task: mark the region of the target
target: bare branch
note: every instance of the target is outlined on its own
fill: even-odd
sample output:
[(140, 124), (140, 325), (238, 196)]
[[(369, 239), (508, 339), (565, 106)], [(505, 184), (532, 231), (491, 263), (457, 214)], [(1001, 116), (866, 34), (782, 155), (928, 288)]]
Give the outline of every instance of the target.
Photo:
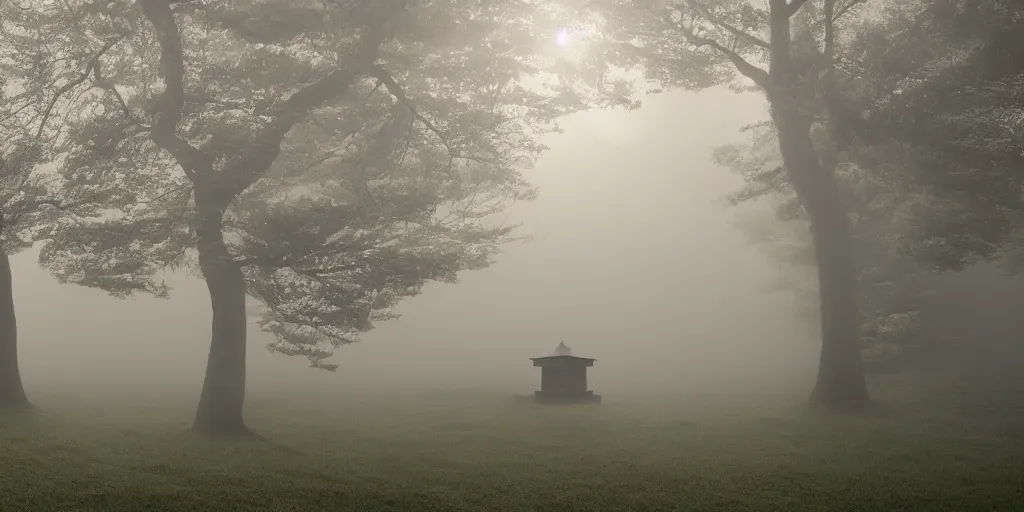
[(686, 27), (669, 19), (669, 23), (677, 28), (682, 33), (686, 40), (696, 47), (709, 46), (726, 56), (734, 65), (741, 74), (752, 80), (759, 86), (767, 89), (769, 85), (769, 76), (766, 71), (750, 63), (737, 53), (731, 50), (720, 43), (712, 39), (699, 37), (695, 35), (692, 29)]

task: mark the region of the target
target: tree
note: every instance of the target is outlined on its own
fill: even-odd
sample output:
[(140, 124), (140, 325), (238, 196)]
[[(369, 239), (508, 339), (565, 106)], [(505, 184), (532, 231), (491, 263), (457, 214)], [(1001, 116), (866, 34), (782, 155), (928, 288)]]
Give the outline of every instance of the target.
[[(38, 162), (39, 146), (30, 140), (5, 144), (13, 147), (6, 148), (0, 160), (0, 169), (4, 186), (3, 208), (0, 212), (0, 231), (2, 246), (0, 250), (0, 409), (25, 409), (31, 407), (23, 386), (20, 371), (17, 346), (18, 338), (10, 254), (25, 247), (26, 242), (19, 234), (23, 231), (24, 213), (29, 201), (21, 198), (32, 194), (24, 190), (31, 187), (28, 182)], [(3, 133), (11, 133), (6, 126)]]
[(6, 51), (0, 62), (3, 77), (0, 83), (0, 133), (4, 134), (0, 148), (0, 281), (0, 409), (25, 409), (31, 407), (22, 383), (18, 354), (18, 333), (10, 256), (27, 248), (47, 236), (48, 230), (60, 215), (87, 214), (95, 204), (85, 194), (77, 194), (74, 200), (62, 194), (59, 179), (45, 167), (53, 157), (52, 147), (60, 140), (61, 117), (74, 113), (76, 103), (73, 98), (90, 72), (91, 62), (107, 49), (101, 47), (96, 55), (80, 50), (60, 54), (52, 53), (47, 46), (50, 36), (43, 33), (38, 17), (9, 3), (0, 4), (0, 43)]
[(1020, 102), (1024, 83), (1024, 59), (1007, 49), (1024, 42), (1024, 6), (1005, 0), (986, 0), (968, 5), (950, 0), (914, 1), (892, 5), (881, 23), (866, 24), (851, 45), (851, 69), (875, 85), (863, 132), (872, 134), (865, 140), (899, 143), (905, 152), (907, 175), (921, 187), (949, 200), (953, 213), (925, 220), (926, 231), (911, 248), (917, 260), (937, 270), (959, 270), (979, 261), (1016, 252), (1019, 214), (1022, 210), (1020, 166), (1024, 162), (1022, 142), (1013, 127), (1021, 114)]
[[(934, 272), (960, 270), (982, 260), (1019, 254), (1019, 227), (1015, 221), (1022, 209), (1019, 170), (1023, 147), (1007, 123), (1019, 118), (1023, 60), (1004, 50), (1024, 38), (1024, 7), (998, 0), (970, 5), (943, 0), (927, 2), (907, 1), (889, 4), (874, 16), (860, 20), (835, 64), (840, 73), (860, 83), (854, 100), (862, 116), (847, 125), (848, 144), (839, 161), (839, 180), (857, 232), (858, 257), (862, 261), (861, 298), (865, 308), (869, 342), (880, 342), (867, 350), (894, 343), (914, 343), (917, 312), (929, 296)], [(763, 125), (754, 127), (751, 143), (721, 149), (718, 154), (720, 162), (742, 173), (749, 184), (735, 199), (746, 200), (771, 193), (786, 197), (779, 211), (782, 219), (800, 218), (800, 211), (780, 174), (777, 155), (769, 150), (774, 136)]]
[[(851, 229), (834, 173), (834, 157), (841, 134), (835, 131), (824, 147), (816, 144), (811, 132), (822, 127), (830, 131), (848, 111), (833, 76), (837, 20), (860, 4), (859, 0), (809, 2), (805, 0), (769, 0), (763, 8), (744, 0), (678, 0), (636, 1), (600, 0), (588, 4), (596, 7), (599, 40), (595, 50), (603, 60), (621, 68), (644, 70), (646, 80), (661, 88), (699, 89), (730, 83), (749, 90), (749, 83), (766, 95), (787, 179), (809, 220), (818, 274), (822, 343), (819, 369), (811, 402), (827, 407), (854, 408), (866, 405), (868, 397), (861, 358), (857, 283)], [(737, 84), (733, 79), (737, 73), (749, 82)]]
[[(923, 236), (922, 222), (935, 221), (939, 215), (957, 211), (955, 199), (938, 197), (906, 177), (905, 169), (892, 150), (892, 144), (869, 146), (854, 142), (837, 158), (836, 175), (840, 191), (852, 225), (858, 265), (858, 285), (862, 315), (863, 351), (865, 359), (875, 365), (887, 365), (908, 350), (916, 350), (919, 344), (920, 312), (930, 295), (935, 274), (928, 266), (914, 258), (907, 246)], [(750, 135), (749, 141), (716, 148), (714, 157), (717, 163), (741, 175), (747, 184), (730, 197), (733, 205), (767, 198), (773, 200), (775, 219), (741, 226), (752, 242), (763, 248), (769, 257), (789, 267), (778, 286), (810, 300), (814, 289), (805, 285), (813, 276), (802, 272), (814, 266), (813, 242), (807, 229), (807, 217), (783, 173), (774, 130), (769, 121), (745, 128)], [(816, 304), (808, 304), (808, 310), (817, 315)]]
[(325, 361), (335, 347), (352, 342), (402, 298), (415, 295), (428, 280), (454, 281), (458, 271), (486, 267), (500, 244), (514, 238), (510, 227), (494, 223), (493, 214), (534, 193), (518, 172), (544, 149), (537, 137), (556, 128), (555, 118), (598, 101), (540, 83), (553, 61), (541, 51), (555, 32), (550, 6), (525, 0), (497, 3), (479, 0), (287, 2), (244, 0), (229, 2), (139, 0), (136, 4), (99, 2), (74, 5), (82, 14), (74, 29), (100, 45), (113, 42), (109, 56), (96, 66), (93, 81), (104, 94), (95, 97), (90, 116), (74, 124), (62, 171), (74, 190), (104, 191), (108, 198), (104, 217), (60, 224), (40, 258), (61, 280), (104, 289), (120, 297), (142, 292), (165, 296), (168, 288), (153, 278), (157, 269), (186, 264), (207, 281), (213, 315), (210, 357), (193, 428), (199, 432), (232, 435), (248, 432), (242, 414), (245, 387), (246, 295), (258, 298), (266, 309), (262, 327), (277, 337), (271, 350), (308, 357), (315, 368), (334, 369)]

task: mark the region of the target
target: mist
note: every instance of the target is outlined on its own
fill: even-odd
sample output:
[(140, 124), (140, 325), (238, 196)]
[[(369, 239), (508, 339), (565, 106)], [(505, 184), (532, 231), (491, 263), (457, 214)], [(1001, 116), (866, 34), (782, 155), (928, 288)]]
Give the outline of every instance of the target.
[[(463, 273), (457, 285), (430, 283), (421, 294), (398, 305), (401, 318), (380, 324), (355, 344), (345, 346), (332, 358), (341, 366), (335, 374), (309, 368), (306, 362), (266, 351), (270, 337), (250, 321), (248, 356), (250, 397), (265, 392), (387, 391), (401, 393), (459, 389), (530, 393), (539, 385), (539, 372), (527, 358), (547, 355), (563, 339), (578, 355), (598, 359), (589, 376), (593, 388), (608, 397), (641, 394), (744, 395), (770, 393), (803, 393), (813, 381), (816, 359), (815, 326), (796, 316), (792, 295), (765, 289), (780, 269), (747, 243), (732, 224), (737, 215), (762, 205), (730, 207), (724, 197), (738, 188), (742, 179), (711, 162), (709, 148), (738, 139), (737, 127), (765, 118), (762, 97), (715, 89), (702, 93), (669, 93), (648, 97), (640, 111), (607, 110), (583, 113), (563, 121), (564, 132), (546, 140), (551, 149), (526, 176), (539, 187), (539, 199), (514, 206), (505, 222), (522, 224), (519, 232), (530, 240), (507, 245), (495, 265), (483, 271)], [(37, 251), (25, 251), (14, 258), (17, 311), (23, 344), (21, 359), (26, 386), (36, 394), (55, 392), (87, 395), (140, 390), (198, 394), (209, 348), (210, 306), (205, 284), (199, 278), (168, 272), (164, 278), (174, 287), (169, 300), (138, 296), (122, 301), (101, 291), (57, 283), (36, 264)]]
[(1024, 141), (1018, 132), (1024, 88), (1024, 58), (1004, 49), (1024, 46), (1024, 5), (1006, 0), (822, 0), (613, 2), (450, 0), (405, 1), (202, 0), (26, 1), (0, 6), (0, 509), (2, 512), (175, 510), (441, 512), (519, 511), (1014, 510), (1023, 509), (1024, 355)]

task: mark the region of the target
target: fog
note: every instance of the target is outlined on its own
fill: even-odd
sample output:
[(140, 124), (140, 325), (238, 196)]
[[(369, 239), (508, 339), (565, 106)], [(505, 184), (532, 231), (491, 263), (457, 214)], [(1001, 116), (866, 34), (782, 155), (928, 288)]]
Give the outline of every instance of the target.
[[(813, 383), (818, 347), (813, 323), (797, 314), (792, 294), (767, 290), (780, 268), (747, 242), (733, 224), (742, 209), (727, 206), (723, 197), (741, 185), (741, 179), (710, 162), (711, 148), (740, 138), (737, 127), (765, 118), (763, 97), (714, 89), (703, 93), (673, 93), (649, 97), (640, 111), (596, 111), (565, 120), (564, 133), (550, 138), (550, 150), (526, 176), (539, 188), (539, 199), (515, 206), (507, 222), (519, 222), (530, 241), (509, 245), (491, 269), (463, 273), (460, 284), (429, 284), (422, 294), (398, 305), (402, 318), (380, 324), (358, 343), (340, 348), (333, 359), (341, 366), (335, 374), (309, 369), (305, 358), (290, 358), (266, 351), (270, 336), (251, 324), (248, 353), (249, 397), (271, 390), (368, 391), (414, 392), (445, 389), (498, 390), (526, 394), (539, 387), (539, 372), (527, 358), (549, 354), (562, 339), (577, 355), (598, 359), (588, 376), (593, 390), (607, 397), (641, 393), (742, 394), (772, 392), (805, 394)], [(91, 393), (116, 390), (181, 391), (199, 395), (209, 344), (211, 314), (205, 285), (195, 277), (167, 275), (174, 288), (170, 300), (139, 297), (121, 301), (96, 290), (59, 285), (35, 264), (36, 252), (30, 250), (14, 258), (22, 372), (29, 392)], [(769, 208), (755, 203), (742, 208)]]
[[(454, 1), (27, 1), (0, 5), (0, 131), (0, 469), (0, 511), (239, 510), (508, 511), (1024, 510), (1024, 478), (1024, 343), (1024, 138), (1024, 59), (1004, 49), (1024, 45), (1024, 3), (1005, 0), (823, 0), (616, 2)], [(170, 298), (109, 296), (143, 288), (163, 297), (150, 272), (192, 251), (194, 272), (162, 270)], [(321, 344), (342, 339), (393, 313), (325, 361)], [(631, 104), (649, 87), (666, 88), (632, 111), (598, 106)], [(525, 195), (524, 182), (537, 187), (537, 199), (504, 206)], [(508, 239), (487, 269), (482, 259)], [(515, 238), (493, 223), (519, 226)]]

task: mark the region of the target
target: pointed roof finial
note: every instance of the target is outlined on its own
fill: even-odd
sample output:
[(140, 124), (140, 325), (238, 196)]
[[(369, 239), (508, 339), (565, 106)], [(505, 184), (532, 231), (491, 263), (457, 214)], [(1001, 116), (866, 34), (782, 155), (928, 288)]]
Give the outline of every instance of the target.
[(564, 341), (561, 341), (554, 351), (554, 355), (559, 356), (571, 356), (572, 354), (570, 348), (564, 344)]

